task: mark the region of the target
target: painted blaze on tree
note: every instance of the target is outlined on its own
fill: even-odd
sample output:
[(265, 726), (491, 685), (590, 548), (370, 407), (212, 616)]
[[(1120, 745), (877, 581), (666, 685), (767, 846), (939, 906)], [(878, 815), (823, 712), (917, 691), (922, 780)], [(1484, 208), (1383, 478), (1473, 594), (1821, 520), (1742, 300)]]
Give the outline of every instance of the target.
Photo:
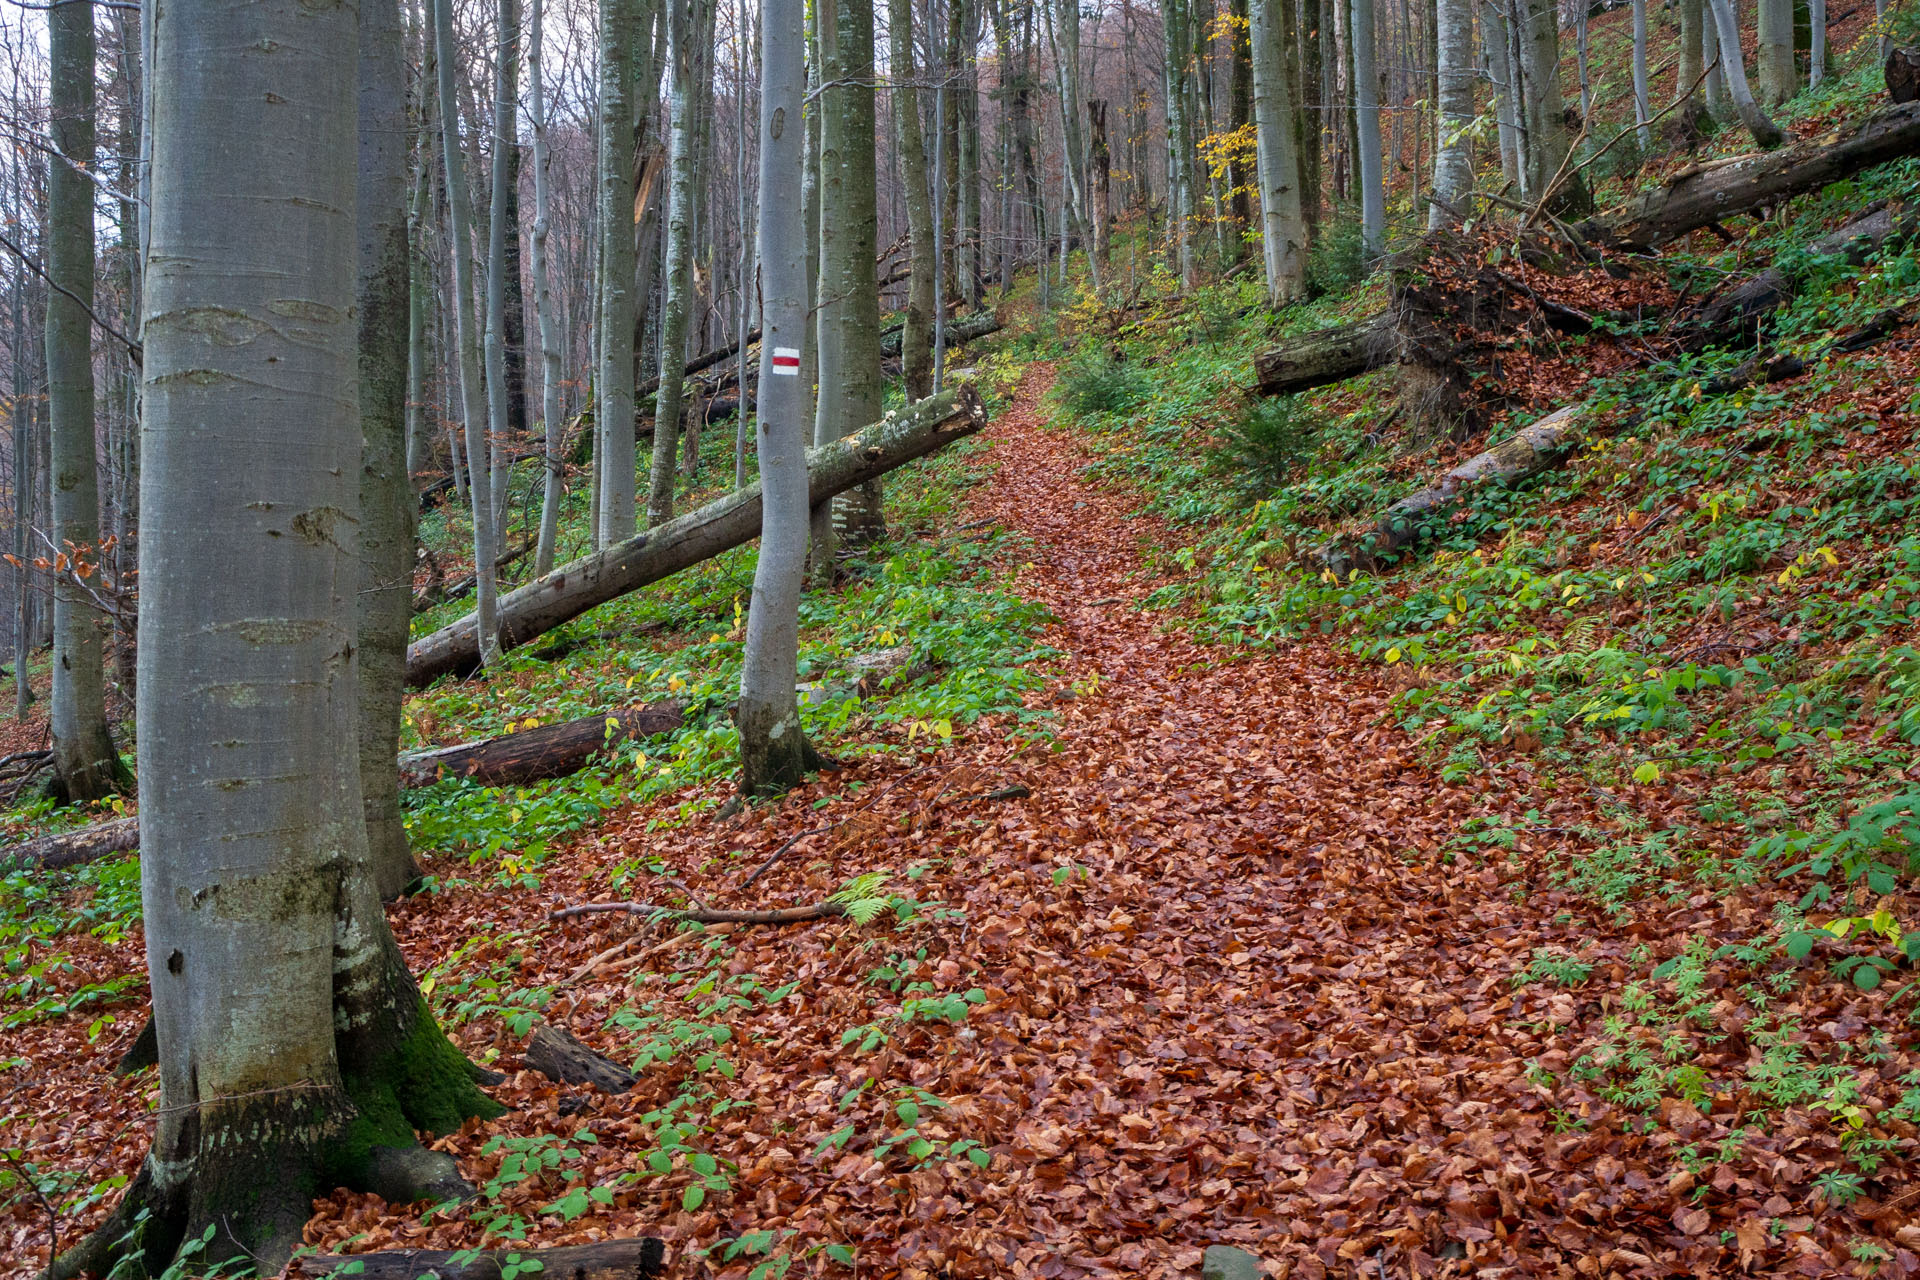
[(389, 932), (370, 873), (356, 754), (355, 594), (360, 430), (355, 379), (356, 165), (356, 8), (283, 0), (243, 6), (179, 0), (156, 30), (151, 252), (147, 292), (138, 706), (144, 923), (157, 1038), (160, 1103), (151, 1152), (113, 1219), (57, 1262), (55, 1276), (105, 1270), (129, 1254), (157, 1275), (185, 1241), (212, 1231), (209, 1261), (249, 1257), (264, 1272), (278, 1267), (298, 1242), (315, 1193), (344, 1184), (403, 1201), (461, 1191), (451, 1159), (420, 1147), (416, 1130), (442, 1131), (498, 1108), (476, 1090), (468, 1063), (435, 1026)]

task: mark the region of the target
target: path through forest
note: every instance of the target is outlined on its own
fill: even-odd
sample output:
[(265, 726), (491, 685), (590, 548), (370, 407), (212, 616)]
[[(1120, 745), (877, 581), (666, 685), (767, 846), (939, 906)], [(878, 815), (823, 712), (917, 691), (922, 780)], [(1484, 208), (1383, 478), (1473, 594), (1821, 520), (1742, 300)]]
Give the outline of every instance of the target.
[[(547, 862), (538, 889), (456, 886), (397, 905), (394, 928), (456, 1038), (510, 1073), (495, 1093), (515, 1110), (441, 1141), (491, 1194), (485, 1210), (448, 1220), (345, 1192), (321, 1201), (307, 1239), (323, 1249), (477, 1245), (517, 1214), (532, 1246), (654, 1232), (673, 1240), (682, 1276), (703, 1274), (686, 1252), (762, 1230), (801, 1274), (848, 1274), (824, 1256), (827, 1243), (855, 1250), (863, 1277), (1195, 1275), (1204, 1245), (1238, 1244), (1292, 1276), (1427, 1274), (1505, 1265), (1548, 1276), (1591, 1254), (1628, 1270), (1648, 1255), (1720, 1257), (1718, 1238), (1679, 1231), (1668, 1186), (1641, 1173), (1640, 1137), (1555, 1131), (1548, 1098), (1524, 1074), (1558, 1024), (1595, 1020), (1599, 1006), (1508, 981), (1536, 945), (1574, 941), (1547, 893), (1520, 907), (1500, 872), (1445, 852), (1461, 822), (1501, 800), (1478, 784), (1444, 785), (1382, 713), (1390, 693), (1378, 673), (1313, 644), (1250, 656), (1202, 645), (1134, 602), (1153, 587), (1139, 551), (1175, 541), (1129, 494), (1083, 481), (1076, 437), (1048, 425), (1041, 399), (1052, 372), (1036, 365), (1013, 407), (990, 427), (992, 473), (955, 523), (994, 519), (1027, 536), (1016, 588), (1058, 616), (1044, 639), (1067, 653), (1060, 681), (1031, 700), (1053, 711), (1054, 746), (1035, 746), (1003, 724), (971, 730), (927, 766), (869, 758), (739, 822), (647, 827), (657, 810), (628, 809)], [(804, 904), (871, 870), (935, 908), (901, 929), (842, 921), (693, 935), (619, 915), (549, 924), (546, 912), (574, 902), (668, 892), (636, 867), (656, 858), (676, 889), (716, 906)], [(144, 1146), (147, 1084), (101, 1079), (119, 1044), (78, 1045), (72, 1058), (42, 1063), (37, 1141), (48, 1160), (131, 1168)], [(518, 1065), (526, 1040), (514, 1012), (541, 988), (554, 993), (543, 1014), (622, 1062), (654, 1045), (659, 1059), (625, 1095), (555, 1085)], [(538, 1176), (503, 1177), (505, 1157), (584, 1130), (594, 1138)], [(690, 1124), (664, 1178), (644, 1176), (669, 1119)], [(747, 892), (744, 871), (799, 832), (821, 827)], [(571, 1186), (608, 1186), (608, 1203), (579, 1198), (572, 1219), (543, 1211)], [(743, 1277), (760, 1256), (714, 1252), (711, 1274)], [(15, 1275), (39, 1248), (22, 1220)], [(1000, 801), (987, 794), (1016, 782), (1032, 796)], [(940, 1000), (979, 996), (964, 1017)], [(105, 1206), (61, 1229), (72, 1240)]]

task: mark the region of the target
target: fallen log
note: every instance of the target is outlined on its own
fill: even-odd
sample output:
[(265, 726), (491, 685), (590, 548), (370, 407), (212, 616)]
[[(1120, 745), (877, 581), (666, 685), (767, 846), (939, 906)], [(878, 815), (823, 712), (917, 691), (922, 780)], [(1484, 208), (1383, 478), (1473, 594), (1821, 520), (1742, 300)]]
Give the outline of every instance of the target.
[(546, 1249), (512, 1247), (483, 1252), (473, 1251), (399, 1250), (349, 1255), (311, 1255), (296, 1260), (292, 1267), (310, 1280), (415, 1280), (430, 1276), (442, 1280), (501, 1280), (510, 1270), (517, 1275), (536, 1275), (554, 1280), (655, 1280), (664, 1275), (664, 1241), (647, 1236)]
[(138, 817), (127, 817), (72, 830), (39, 837), (11, 847), (0, 853), (0, 869), (15, 869), (27, 867), (58, 869), (85, 864), (113, 854), (136, 849), (139, 838)]
[(636, 1075), (592, 1050), (566, 1030), (545, 1023), (534, 1029), (528, 1046), (522, 1056), (526, 1066), (560, 1084), (586, 1084), (609, 1093), (625, 1093), (638, 1081)]
[(1339, 539), (1321, 552), (1321, 563), (1339, 577), (1356, 567), (1372, 567), (1382, 559), (1420, 539), (1432, 521), (1475, 489), (1490, 484), (1509, 484), (1549, 469), (1567, 456), (1579, 437), (1578, 406), (1567, 406), (1539, 420), (1509, 438), (1445, 473), (1437, 483), (1392, 504), (1371, 530), (1357, 538)]
[[(675, 703), (634, 706), (473, 742), (404, 754), (397, 760), (402, 788), (422, 787), (448, 778), (466, 778), (490, 785), (516, 785), (564, 776), (579, 771), (598, 753), (612, 745), (678, 729), (684, 722), (683, 710)], [(0, 869), (35, 866), (51, 870), (79, 865), (138, 848), (138, 817), (127, 817), (42, 837), (0, 851)]]
[[(1715, 296), (1711, 296), (1689, 310), (1678, 327), (1686, 350), (1697, 352), (1716, 345), (1753, 341), (1766, 318), (1796, 294), (1800, 280), (1784, 266), (1775, 265)], [(1884, 206), (1870, 209), (1844, 226), (1810, 244), (1809, 252), (1816, 257), (1840, 256), (1851, 265), (1860, 266), (1892, 238), (1914, 234), (1920, 223), (1912, 214)]]
[(449, 778), (471, 779), (489, 785), (516, 785), (564, 776), (579, 770), (594, 754), (621, 742), (673, 731), (684, 724), (683, 710), (674, 703), (626, 708), (580, 719), (532, 728), (488, 739), (402, 755), (398, 762), (402, 788), (422, 787)]
[(1256, 355), (1254, 361), (1258, 392), (1264, 396), (1295, 393), (1341, 381), (1390, 364), (1396, 361), (1400, 344), (1392, 312), (1382, 312), (1349, 325), (1323, 329), (1295, 337)]
[[(949, 348), (960, 346), (997, 332), (1003, 327), (997, 317), (988, 311), (969, 316), (957, 317), (945, 325), (945, 346)], [(881, 344), (882, 356), (898, 357), (901, 353), (904, 329), (902, 325), (890, 327), (882, 333)]]
[(1648, 251), (1734, 215), (1776, 204), (1826, 186), (1883, 163), (1920, 152), (1920, 103), (1905, 103), (1876, 114), (1848, 131), (1816, 140), (1804, 140), (1772, 152), (1744, 155), (1692, 167), (1640, 196), (1612, 215), (1579, 224), (1573, 229), (1593, 244)]
[[(517, 647), (590, 609), (757, 538), (761, 525), (761, 491), (757, 483), (596, 554), (568, 564), (503, 596), (498, 603), (501, 648)], [(814, 505), (981, 429), (986, 423), (985, 405), (969, 386), (926, 399), (858, 433), (807, 453), (810, 500)], [(419, 687), (444, 674), (471, 672), (479, 667), (477, 625), (472, 614), (413, 643), (408, 650), (407, 681)]]

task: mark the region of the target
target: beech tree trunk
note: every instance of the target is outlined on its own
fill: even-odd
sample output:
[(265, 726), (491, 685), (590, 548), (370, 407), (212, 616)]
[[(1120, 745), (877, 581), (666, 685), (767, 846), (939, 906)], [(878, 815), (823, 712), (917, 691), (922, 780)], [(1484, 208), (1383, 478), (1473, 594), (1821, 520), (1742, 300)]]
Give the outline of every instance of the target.
[(1705, 18), (1702, 0), (1678, 0), (1676, 7), (1679, 21), (1675, 94), (1678, 115), (1683, 127), (1689, 130), (1697, 130), (1705, 113), (1704, 95), (1699, 85), (1703, 76), (1703, 35)]
[(1633, 43), (1632, 50), (1632, 75), (1635, 103), (1636, 137), (1642, 156), (1650, 152), (1652, 144), (1651, 120), (1652, 114), (1649, 86), (1648, 63), (1648, 27), (1647, 0), (1632, 0)]
[(320, 1190), (343, 1184), (403, 1200), (462, 1189), (451, 1158), (420, 1147), (415, 1129), (443, 1132), (497, 1108), (475, 1090), (465, 1061), (436, 1029), (388, 931), (368, 862), (355, 747), (354, 643), (358, 573), (351, 545), (361, 444), (355, 389), (355, 96), (358, 10), (280, 2), (247, 6), (176, 0), (154, 32), (154, 161), (144, 369), (146, 402), (138, 704), (141, 814), (143, 920), (156, 1032), (159, 1090), (151, 1153), (109, 1221), (50, 1268), (56, 1278), (110, 1270), (122, 1257), (158, 1275), (185, 1239), (212, 1238), (195, 1265), (242, 1260), (270, 1272), (288, 1260)]
[(420, 875), (409, 849), (392, 765), (401, 729), (405, 660), (410, 620), (417, 503), (406, 469), (406, 396), (409, 361), (409, 250), (407, 220), (407, 83), (399, 0), (361, 0), (357, 195), (358, 283), (358, 392), (361, 438), (358, 620), (359, 770), (374, 887), (382, 898), (398, 897)]
[(1520, 44), (1520, 94), (1524, 134), (1524, 187), (1529, 200), (1546, 201), (1555, 212), (1586, 213), (1593, 205), (1582, 177), (1571, 169), (1565, 104), (1561, 89), (1557, 0), (1523, 0), (1524, 21)]
[(1719, 56), (1718, 61), (1726, 91), (1739, 117), (1759, 146), (1770, 149), (1781, 145), (1785, 136), (1754, 98), (1745, 71), (1737, 16), (1732, 0), (1704, 0), (1712, 18)]
[(932, 344), (933, 275), (936, 268), (932, 239), (932, 212), (928, 189), (927, 157), (922, 135), (913, 39), (912, 0), (889, 0), (889, 31), (892, 74), (895, 78), (893, 115), (907, 215), (910, 273), (904, 318), (905, 328), (901, 349), (908, 399), (922, 399), (932, 392)]
[(542, 508), (535, 563), (536, 577), (551, 570), (556, 550), (559, 510), (564, 493), (564, 429), (561, 394), (562, 364), (558, 318), (550, 280), (549, 241), (551, 228), (549, 155), (544, 82), (544, 0), (532, 0), (528, 44), (528, 60), (534, 177), (535, 219), (529, 242), (535, 298), (536, 322), (541, 349), (542, 411), (544, 430), (544, 476)]
[(497, 552), (489, 467), (487, 403), (478, 360), (471, 257), (471, 199), (460, 137), (455, 70), (456, 50), (450, 0), (433, 0), (444, 162), (450, 227), (448, 254), (452, 261), (454, 340), (458, 355), (466, 447), (469, 508), (472, 517), (476, 578), (476, 606), (480, 624), (482, 662), (490, 662), (498, 658), (495, 563)]
[(1281, 0), (1251, 0), (1250, 58), (1252, 65), (1252, 112), (1256, 134), (1256, 164), (1261, 217), (1263, 258), (1269, 303), (1277, 308), (1305, 296), (1307, 281), (1307, 240), (1297, 140), (1293, 86), (1289, 83)]
[[(761, 538), (748, 617), (737, 721), (740, 729), (743, 795), (787, 789), (821, 764), (801, 728), (796, 699), (799, 602), (805, 576), (810, 505), (805, 397), (799, 376), (799, 350), (808, 321), (804, 220), (796, 207), (805, 165), (802, 101), (804, 88), (805, 0), (763, 0), (759, 186), (763, 324), (757, 440), (764, 503), (755, 501)], [(859, 59), (859, 17), (842, 26), (830, 2), (821, 20), (821, 42), (854, 43), (837, 53)], [(849, 144), (837, 131), (827, 130), (823, 139), (824, 183), (846, 180), (833, 172), (856, 158), (832, 153)], [(832, 78), (847, 63), (834, 55), (823, 59), (823, 77)], [(872, 160), (871, 95), (867, 96), (866, 158)], [(866, 21), (865, 71), (871, 76), (871, 12)], [(823, 297), (830, 277), (823, 244), (821, 277)], [(822, 236), (834, 204), (823, 201)], [(871, 242), (859, 259), (872, 272)], [(874, 192), (868, 169), (867, 200)], [(838, 0), (842, 7), (862, 0)]]
[(1436, 142), (1432, 183), (1435, 200), (1429, 207), (1429, 229), (1452, 225), (1471, 214), (1470, 201), (1474, 181), (1471, 157), (1472, 143), (1471, 133), (1475, 115), (1473, 15), (1473, 0), (1436, 0), (1438, 101)]
[(55, 549), (51, 729), (56, 794), (68, 802), (91, 802), (113, 793), (129, 780), (111, 741), (106, 715), (103, 661), (105, 619), (78, 575), (84, 572), (96, 583), (105, 579), (91, 567), (102, 563), (95, 433), (95, 394), (89, 310), (94, 300), (94, 187), (89, 175), (95, 161), (95, 40), (91, 2), (55, 6), (47, 14), (50, 68), (50, 122), (55, 154), (49, 158), (47, 197), (47, 273), (53, 284), (45, 303), (45, 347), (51, 444), (52, 538)]
[(634, 202), (634, 108), (632, 96), (637, 20), (630, 0), (600, 0), (600, 67), (598, 131), (598, 209), (601, 270), (595, 461), (599, 490), (596, 518), (596, 546), (608, 546), (633, 536), (635, 529), (634, 368), (636, 309), (645, 305), (634, 293), (636, 263)]
[(664, 295), (661, 307), (659, 362), (659, 388), (656, 394), (647, 507), (647, 525), (652, 528), (671, 518), (673, 508), (674, 452), (681, 424), (688, 327), (692, 303), (694, 184), (693, 80), (695, 52), (690, 46), (692, 19), (688, 0), (666, 0), (666, 73), (670, 83), (667, 222), (664, 253)]
[[(521, 644), (599, 605), (754, 539), (761, 529), (761, 487), (755, 484), (681, 516), (665, 525), (560, 568), (502, 597), (503, 638), (509, 647)], [(804, 457), (810, 509), (843, 491), (973, 433), (986, 424), (985, 412), (976, 394), (966, 387), (927, 399), (854, 435), (795, 457)], [(473, 615), (414, 642), (409, 651), (408, 683), (421, 686), (444, 674), (472, 672), (477, 666)], [(770, 332), (762, 345), (761, 387), (766, 387), (767, 365), (777, 347)], [(764, 390), (759, 410), (763, 421), (767, 410)], [(763, 425), (758, 446), (766, 448)]]
[(1362, 213), (1362, 239), (1369, 262), (1385, 252), (1385, 198), (1379, 106), (1379, 79), (1375, 64), (1376, 44), (1374, 0), (1350, 0), (1352, 61), (1357, 132), (1357, 163)]
[(1784, 103), (1797, 92), (1797, 70), (1794, 57), (1794, 0), (1757, 0), (1758, 22), (1757, 75), (1762, 103), (1771, 107)]
[[(858, 431), (879, 418), (882, 408), (876, 267), (877, 209), (875, 150), (873, 0), (816, 0), (821, 48), (821, 206), (817, 303), (818, 396), (812, 435), (819, 447)], [(829, 573), (837, 540), (870, 541), (885, 534), (881, 491), (877, 480), (835, 499), (830, 512), (815, 513), (812, 523), (815, 574)], [(773, 264), (762, 219), (763, 283)], [(763, 339), (762, 415), (768, 412), (764, 362), (770, 339)], [(783, 454), (801, 466), (802, 453)], [(770, 188), (762, 181), (763, 206)], [(763, 476), (768, 456), (762, 451)]]

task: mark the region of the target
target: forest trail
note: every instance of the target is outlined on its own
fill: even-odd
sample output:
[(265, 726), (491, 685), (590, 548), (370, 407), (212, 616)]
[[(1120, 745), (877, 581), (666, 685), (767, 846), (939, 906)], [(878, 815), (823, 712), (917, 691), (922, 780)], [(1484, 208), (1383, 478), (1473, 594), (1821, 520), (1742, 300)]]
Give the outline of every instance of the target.
[[(511, 942), (514, 917), (545, 936), (519, 958), (516, 983), (558, 982), (598, 954), (601, 964), (548, 1013), (623, 1062), (632, 1056), (606, 1018), (637, 958), (672, 977), (640, 980), (654, 1037), (672, 1020), (664, 991), (699, 993), (695, 940), (615, 916), (546, 927), (539, 912), (575, 900), (604, 865), (658, 856), (709, 906), (773, 905), (814, 900), (859, 872), (925, 865), (913, 893), (965, 911), (902, 931), (925, 948), (918, 964), (844, 921), (729, 934), (709, 963), (766, 984), (797, 981), (802, 996), (731, 1020), (737, 1078), (707, 1084), (749, 1105), (717, 1120), (704, 1148), (741, 1169), (733, 1194), (684, 1210), (679, 1181), (627, 1191), (564, 1227), (548, 1217), (530, 1235), (540, 1245), (646, 1230), (703, 1247), (759, 1229), (855, 1246), (863, 1275), (898, 1276), (1193, 1276), (1207, 1244), (1241, 1245), (1296, 1276), (1433, 1273), (1470, 1247), (1471, 1267), (1511, 1265), (1532, 1276), (1622, 1247), (1639, 1191), (1664, 1215), (1665, 1186), (1547, 1173), (1633, 1140), (1552, 1133), (1546, 1097), (1523, 1074), (1542, 1043), (1514, 1022), (1526, 1000), (1508, 981), (1536, 945), (1574, 941), (1576, 930), (1551, 924), (1551, 894), (1521, 913), (1500, 874), (1441, 853), (1461, 822), (1486, 807), (1473, 785), (1445, 786), (1380, 714), (1390, 694), (1375, 673), (1314, 644), (1248, 657), (1198, 644), (1132, 602), (1148, 590), (1139, 549), (1174, 537), (1132, 511), (1136, 496), (1083, 481), (1076, 439), (1045, 422), (1050, 368), (1035, 366), (1011, 409), (990, 425), (992, 477), (972, 490), (964, 521), (995, 520), (1029, 538), (1015, 588), (1058, 616), (1043, 639), (1067, 653), (1061, 683), (1029, 700), (1054, 711), (1052, 750), (973, 730), (927, 767), (865, 761), (794, 796), (750, 833), (709, 827), (649, 832), (640, 813), (549, 866), (547, 894), (418, 899), (397, 908), (396, 930), (418, 967), (433, 962), (454, 919), (482, 920)], [(596, 1171), (638, 1167), (652, 1132), (638, 1120), (691, 1079), (679, 1061), (645, 1070), (633, 1094), (587, 1102), (523, 1070), (494, 1092), (518, 1112), (450, 1140), (470, 1178), (497, 1164), (488, 1137), (594, 1128)], [(308, 1229), (312, 1242), (457, 1246), (480, 1243), (471, 1224), (418, 1225), (371, 1197), (338, 1195)], [(883, 961), (937, 993), (975, 988), (983, 998), (960, 1025), (910, 1018), (873, 974)], [(899, 1129), (898, 1104), (930, 1095), (918, 1132), (938, 1143), (973, 1140), (994, 1154), (990, 1168), (935, 1156), (919, 1167), (877, 1143)], [(742, 900), (736, 870), (823, 821), (835, 833), (801, 845)], [(1537, 1030), (1574, 1020), (1572, 997), (1540, 994)], [(1032, 797), (990, 805), (981, 794), (1017, 781)], [(511, 1056), (525, 1041), (501, 1029), (492, 1043)], [(857, 1027), (887, 1032), (862, 1056)], [(840, 791), (853, 779), (874, 783), (852, 804)], [(715, 1273), (745, 1276), (750, 1254)]]

